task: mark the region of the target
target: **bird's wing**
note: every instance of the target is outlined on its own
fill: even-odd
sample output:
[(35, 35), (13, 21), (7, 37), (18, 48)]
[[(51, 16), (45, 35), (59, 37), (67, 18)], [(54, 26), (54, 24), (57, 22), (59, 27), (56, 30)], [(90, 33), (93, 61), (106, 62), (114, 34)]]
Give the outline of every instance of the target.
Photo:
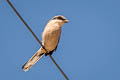
[(58, 42), (55, 49), (53, 50), (56, 51), (60, 40), (60, 38), (59, 36)]

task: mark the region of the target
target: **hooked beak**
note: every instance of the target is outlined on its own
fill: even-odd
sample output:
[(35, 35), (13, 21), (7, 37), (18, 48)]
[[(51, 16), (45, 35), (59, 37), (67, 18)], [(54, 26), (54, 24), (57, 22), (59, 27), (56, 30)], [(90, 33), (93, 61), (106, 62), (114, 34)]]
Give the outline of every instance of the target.
[(63, 21), (66, 23), (68, 23), (70, 21), (66, 19), (66, 20)]

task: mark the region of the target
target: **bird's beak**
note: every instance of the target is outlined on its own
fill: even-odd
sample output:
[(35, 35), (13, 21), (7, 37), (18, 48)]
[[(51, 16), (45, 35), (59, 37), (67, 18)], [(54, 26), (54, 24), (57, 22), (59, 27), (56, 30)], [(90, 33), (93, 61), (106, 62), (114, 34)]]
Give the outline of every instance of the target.
[(66, 23), (68, 23), (70, 21), (66, 19), (66, 20), (63, 21)]

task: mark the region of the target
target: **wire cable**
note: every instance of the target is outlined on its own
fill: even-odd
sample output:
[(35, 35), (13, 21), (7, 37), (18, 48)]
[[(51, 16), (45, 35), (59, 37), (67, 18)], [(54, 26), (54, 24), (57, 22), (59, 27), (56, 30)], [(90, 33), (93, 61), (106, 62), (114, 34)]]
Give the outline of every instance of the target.
[[(46, 53), (47, 51), (44, 46), (43, 46), (41, 42), (32, 30), (22, 17), (15, 8), (9, 0), (6, 0), (16, 14), (24, 24), (27, 28), (32, 34), (37, 41), (42, 47), (44, 50), (45, 48)], [(58, 69), (66, 79), (66, 80), (70, 80), (69, 79), (63, 71), (59, 66), (51, 55), (48, 55), (53, 62), (56, 66)]]

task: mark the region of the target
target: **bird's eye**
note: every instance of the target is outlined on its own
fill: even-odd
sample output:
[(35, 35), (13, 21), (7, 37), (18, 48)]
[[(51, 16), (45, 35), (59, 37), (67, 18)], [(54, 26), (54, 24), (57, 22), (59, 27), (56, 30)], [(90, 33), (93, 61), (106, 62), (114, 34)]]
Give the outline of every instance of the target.
[(55, 19), (62, 20), (67, 20), (64, 18), (59, 16), (57, 17), (52, 18), (55, 20)]
[(63, 20), (67, 20), (65, 18), (59, 17), (56, 19)]

